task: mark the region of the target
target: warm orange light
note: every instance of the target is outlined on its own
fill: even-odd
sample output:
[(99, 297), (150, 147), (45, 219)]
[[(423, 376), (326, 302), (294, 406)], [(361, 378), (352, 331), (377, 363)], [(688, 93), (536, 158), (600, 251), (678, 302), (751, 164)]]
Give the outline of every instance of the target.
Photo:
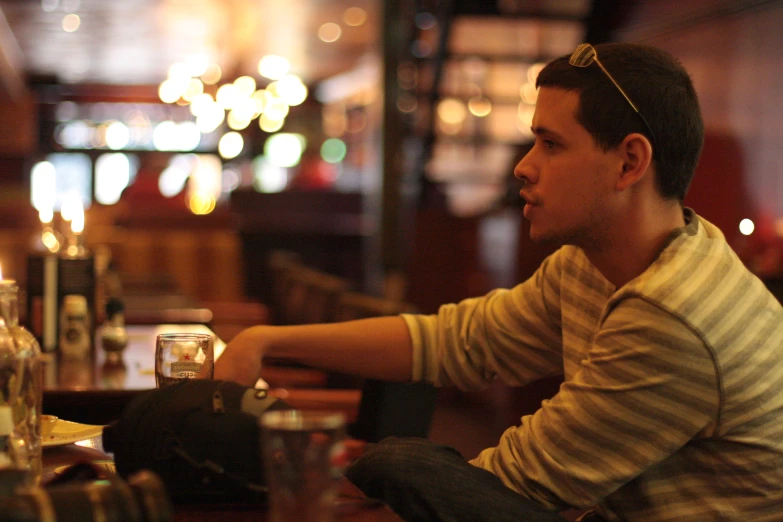
[(475, 96), (470, 98), (468, 102), (468, 108), (469, 112), (475, 116), (480, 117), (486, 117), (490, 113), (492, 109), (492, 105), (490, 101), (485, 97), (481, 96)]
[(12, 280), (8, 279), (8, 280), (3, 279), (2, 271), (2, 267), (0, 265), (0, 282), (7, 283), (13, 283), (16, 281)]
[(331, 22), (323, 23), (318, 30), (318, 38), (325, 42), (330, 43), (337, 41), (342, 35), (342, 30), (338, 24)]
[(188, 203), (189, 208), (191, 212), (197, 215), (205, 215), (210, 213), (216, 208), (216, 202), (214, 196), (207, 194), (201, 194), (197, 193), (190, 196)]
[(350, 7), (344, 11), (343, 16), (343, 20), (347, 25), (352, 26), (359, 26), (365, 23), (368, 17), (367, 12), (363, 9), (359, 7)]

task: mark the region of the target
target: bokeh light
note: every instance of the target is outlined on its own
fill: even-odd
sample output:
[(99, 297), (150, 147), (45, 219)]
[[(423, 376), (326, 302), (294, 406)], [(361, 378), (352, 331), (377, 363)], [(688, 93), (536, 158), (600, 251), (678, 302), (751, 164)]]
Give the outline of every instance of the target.
[(294, 75), (287, 75), (276, 82), (275, 88), (278, 95), (288, 106), (295, 106), (299, 105), (305, 101), (309, 91), (300, 78)]
[(341, 38), (342, 32), (342, 28), (337, 24), (332, 22), (328, 22), (321, 25), (318, 30), (318, 38), (327, 43), (331, 43), (336, 41)]
[(253, 159), (253, 187), (257, 192), (268, 193), (280, 192), (285, 189), (288, 183), (288, 177), (287, 168), (276, 166), (268, 162), (265, 157), (260, 155)]
[(31, 202), (34, 208), (39, 211), (54, 208), (56, 199), (56, 171), (54, 165), (48, 161), (43, 161), (35, 164), (31, 170)]
[(329, 163), (336, 164), (343, 161), (347, 153), (347, 148), (345, 143), (343, 140), (336, 138), (329, 138), (323, 142), (320, 149), (320, 153), (323, 160)]
[(255, 79), (249, 76), (239, 76), (233, 83), (237, 90), (239, 95), (243, 97), (250, 97), (255, 92), (256, 88), (256, 83)]
[(273, 80), (280, 79), (288, 73), (290, 66), (289, 61), (284, 57), (276, 55), (266, 55), (259, 60), (258, 68), (259, 74), (264, 77)]
[(178, 83), (172, 80), (168, 79), (162, 82), (159, 86), (158, 91), (158, 95), (162, 102), (167, 103), (173, 103), (177, 101), (181, 95), (180, 87)]
[(74, 32), (78, 30), (81, 24), (81, 20), (79, 16), (75, 14), (71, 13), (64, 16), (62, 20), (62, 28), (67, 32)]
[(188, 207), (193, 214), (200, 215), (206, 215), (212, 212), (216, 207), (216, 199), (212, 194), (194, 193), (188, 199)]
[(95, 200), (104, 205), (112, 205), (118, 202), (124, 189), (128, 186), (131, 180), (132, 172), (132, 165), (129, 156), (123, 153), (110, 153), (108, 154), (103, 154), (97, 158), (95, 165)]
[(113, 150), (119, 150), (124, 148), (130, 143), (130, 131), (126, 124), (119, 121), (113, 121), (106, 127), (105, 138), (107, 147)]
[(359, 7), (350, 7), (344, 11), (343, 16), (343, 20), (346, 25), (354, 27), (362, 25), (366, 22), (368, 17), (367, 12), (363, 9)]
[(220, 138), (218, 145), (218, 151), (221, 157), (225, 159), (230, 159), (239, 155), (242, 151), (244, 147), (244, 140), (241, 134), (234, 132), (228, 132)]
[(276, 132), (282, 128), (284, 124), (285, 120), (283, 119), (273, 119), (267, 116), (267, 114), (264, 114), (259, 117), (258, 124), (259, 122), (259, 128), (265, 132), (270, 133)]
[(438, 116), (444, 123), (455, 125), (461, 124), (465, 119), (467, 115), (467, 111), (463, 102), (455, 98), (445, 98), (438, 104), (437, 111)]
[(213, 63), (208, 65), (205, 71), (201, 76), (201, 80), (208, 85), (213, 85), (217, 83), (221, 79), (222, 75), (222, 70), (218, 64)]
[(304, 136), (300, 134), (290, 133), (279, 133), (271, 136), (267, 139), (264, 145), (264, 155), (270, 164), (280, 167), (291, 167), (298, 164), (306, 145), (306, 140)]
[(469, 99), (468, 104), (468, 109), (470, 113), (477, 117), (485, 117), (491, 113), (492, 107), (490, 100), (483, 96), (474, 96)]
[(741, 234), (748, 236), (752, 234), (755, 230), (755, 226), (754, 222), (750, 219), (745, 218), (741, 220), (739, 224), (739, 230)]
[(171, 158), (167, 167), (161, 173), (158, 179), (158, 188), (160, 192), (164, 197), (169, 198), (173, 197), (182, 192), (190, 175), (192, 167), (193, 159), (192, 155), (184, 155), (178, 154)]

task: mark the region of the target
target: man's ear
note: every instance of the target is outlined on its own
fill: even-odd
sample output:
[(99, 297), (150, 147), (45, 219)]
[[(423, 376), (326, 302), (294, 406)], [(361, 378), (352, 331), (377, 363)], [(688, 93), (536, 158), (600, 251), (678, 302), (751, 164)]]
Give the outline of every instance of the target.
[(622, 171), (617, 179), (616, 188), (620, 191), (627, 189), (644, 178), (650, 167), (652, 162), (652, 147), (648, 139), (640, 133), (633, 133), (626, 136), (626, 137), (617, 148), (622, 160)]

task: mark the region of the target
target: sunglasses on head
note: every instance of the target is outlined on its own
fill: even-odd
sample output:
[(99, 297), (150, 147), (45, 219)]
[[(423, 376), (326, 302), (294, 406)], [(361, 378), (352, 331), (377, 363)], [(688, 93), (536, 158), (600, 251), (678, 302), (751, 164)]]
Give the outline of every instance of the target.
[(653, 148), (655, 145), (655, 136), (649, 124), (639, 111), (636, 106), (625, 92), (598, 59), (597, 50), (590, 44), (584, 43), (579, 45), (569, 58), (569, 64), (576, 67), (585, 68), (595, 63), (613, 84), (640, 118), (649, 133), (649, 137), (653, 143)]

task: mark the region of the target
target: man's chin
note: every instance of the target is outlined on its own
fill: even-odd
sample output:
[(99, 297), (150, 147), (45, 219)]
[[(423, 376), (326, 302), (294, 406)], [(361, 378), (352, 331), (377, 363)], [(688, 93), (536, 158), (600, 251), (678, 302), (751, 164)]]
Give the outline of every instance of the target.
[(560, 235), (550, 232), (538, 230), (531, 226), (529, 234), (530, 241), (535, 245), (540, 246), (555, 247), (559, 247), (567, 243)]
[(551, 235), (543, 231), (537, 230), (532, 224), (529, 233), (529, 237), (532, 243), (536, 245), (551, 245), (553, 239)]

